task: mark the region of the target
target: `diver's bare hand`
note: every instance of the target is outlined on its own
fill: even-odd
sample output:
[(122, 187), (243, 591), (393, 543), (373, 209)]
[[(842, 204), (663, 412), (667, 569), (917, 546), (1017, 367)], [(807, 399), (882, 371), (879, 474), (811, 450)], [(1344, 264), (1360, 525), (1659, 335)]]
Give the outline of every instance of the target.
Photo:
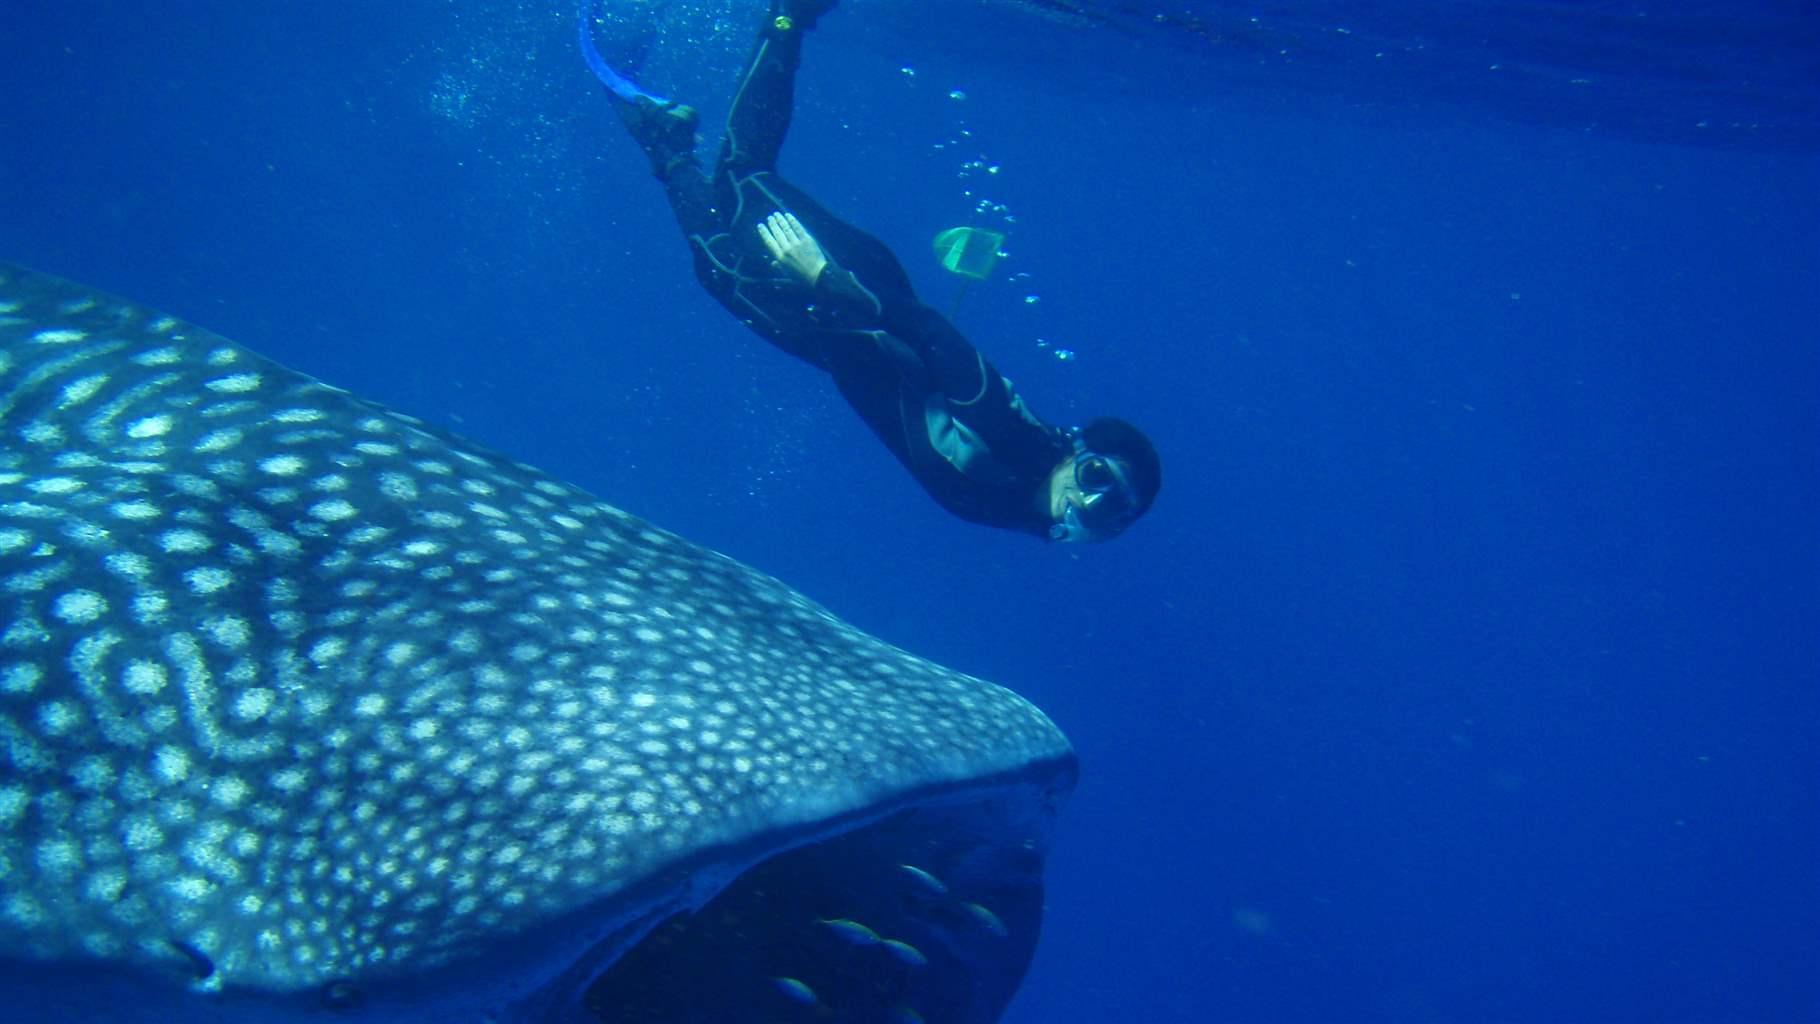
[(794, 215), (784, 211), (777, 211), (757, 226), (758, 234), (775, 261), (813, 286), (828, 263), (825, 251)]

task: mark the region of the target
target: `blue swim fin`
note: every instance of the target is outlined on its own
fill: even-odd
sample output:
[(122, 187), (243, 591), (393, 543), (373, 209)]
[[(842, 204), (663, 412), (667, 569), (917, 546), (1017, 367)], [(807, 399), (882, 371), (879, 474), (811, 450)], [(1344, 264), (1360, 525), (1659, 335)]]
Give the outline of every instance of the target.
[(605, 87), (619, 99), (629, 103), (637, 103), (641, 98), (661, 108), (668, 108), (674, 105), (670, 100), (644, 90), (629, 78), (621, 74), (607, 63), (594, 41), (591, 15), (595, 0), (581, 0), (579, 7), (579, 41), (583, 58), (590, 70)]

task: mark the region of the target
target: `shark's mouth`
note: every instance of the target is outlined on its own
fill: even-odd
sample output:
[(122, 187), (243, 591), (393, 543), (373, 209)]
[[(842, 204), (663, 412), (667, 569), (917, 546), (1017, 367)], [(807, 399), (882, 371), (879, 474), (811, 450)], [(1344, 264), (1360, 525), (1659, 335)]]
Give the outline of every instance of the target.
[(1002, 803), (906, 809), (857, 829), (786, 851), (750, 867), (696, 911), (676, 914), (656, 926), (588, 986), (582, 1001), (586, 1019), (618, 1024), (760, 1021), (913, 1024), (920, 1021), (980, 1024), (997, 1020), (1019, 985), (1034, 950), (1042, 914), (1043, 822), (1008, 828)]

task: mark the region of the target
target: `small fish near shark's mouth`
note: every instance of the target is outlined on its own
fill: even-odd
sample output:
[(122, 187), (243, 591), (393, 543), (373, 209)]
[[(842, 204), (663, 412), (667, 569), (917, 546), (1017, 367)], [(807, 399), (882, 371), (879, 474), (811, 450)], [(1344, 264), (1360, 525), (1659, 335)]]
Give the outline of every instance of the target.
[(1041, 873), (1050, 799), (1023, 786), (964, 798), (931, 801), (769, 858), (742, 873), (701, 907), (669, 917), (624, 951), (615, 949), (611, 965), (588, 982), (577, 1019), (602, 1022), (813, 1021), (889, 1024), (996, 1021), (1016, 991), (1035, 948), (1044, 903)]
[(287, 370), (196, 327), (46, 275), (0, 264), (0, 983), (7, 1021), (338, 1021), (992, 1022), (1014, 993), (1036, 944), (1048, 834), (1076, 773), (1073, 751), (1045, 715), (1007, 690), (933, 665), (854, 630), (788, 588), (513, 461)]

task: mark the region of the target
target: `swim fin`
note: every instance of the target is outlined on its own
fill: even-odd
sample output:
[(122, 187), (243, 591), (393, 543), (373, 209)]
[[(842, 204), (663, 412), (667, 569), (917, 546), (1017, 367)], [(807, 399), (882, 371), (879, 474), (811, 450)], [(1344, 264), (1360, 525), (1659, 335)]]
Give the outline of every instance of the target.
[(591, 13), (593, 0), (582, 0), (579, 9), (579, 42), (584, 61), (614, 99), (613, 106), (632, 135), (651, 160), (654, 171), (661, 179), (680, 161), (694, 156), (699, 115), (695, 109), (643, 89), (627, 75), (622, 74), (606, 62), (594, 40)]
[(670, 106), (669, 100), (640, 88), (631, 78), (609, 65), (601, 53), (594, 39), (592, 12), (595, 0), (580, 0), (578, 23), (580, 49), (585, 62), (597, 79), (617, 98), (630, 104), (641, 98), (650, 100), (661, 106)]

